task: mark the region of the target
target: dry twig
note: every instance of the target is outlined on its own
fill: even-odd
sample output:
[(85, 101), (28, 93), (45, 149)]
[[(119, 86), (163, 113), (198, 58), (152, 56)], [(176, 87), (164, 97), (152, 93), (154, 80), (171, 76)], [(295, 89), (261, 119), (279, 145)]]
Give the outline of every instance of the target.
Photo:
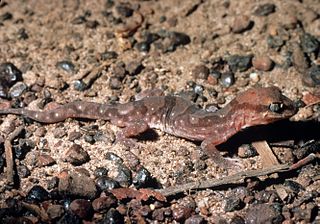
[(165, 196), (169, 196), (188, 191), (197, 189), (201, 189), (212, 188), (230, 184), (240, 183), (243, 179), (253, 177), (268, 175), (275, 173), (281, 173), (291, 171), (299, 168), (318, 157), (312, 153), (305, 158), (292, 165), (286, 164), (277, 165), (269, 167), (259, 170), (254, 170), (242, 171), (233, 175), (227, 176), (219, 179), (196, 182), (193, 182), (182, 185), (171, 187), (164, 189), (159, 190), (160, 193)]

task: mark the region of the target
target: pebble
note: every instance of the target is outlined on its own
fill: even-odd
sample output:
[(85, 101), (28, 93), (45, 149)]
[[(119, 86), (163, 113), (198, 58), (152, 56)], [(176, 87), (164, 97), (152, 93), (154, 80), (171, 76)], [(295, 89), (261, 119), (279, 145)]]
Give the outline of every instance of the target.
[(222, 74), (221, 77), (220, 82), (224, 87), (228, 87), (232, 86), (235, 82), (235, 80), (234, 73), (230, 72), (226, 72)]
[(309, 67), (309, 63), (308, 60), (305, 55), (300, 46), (296, 43), (297, 44), (293, 44), (292, 55), (292, 62), (297, 71), (303, 74), (303, 72), (304, 74)]
[(138, 51), (143, 52), (148, 52), (150, 49), (150, 44), (148, 42), (144, 41), (143, 42), (139, 42), (135, 44), (135, 47)]
[(249, 208), (246, 214), (245, 218), (246, 224), (266, 223), (278, 223), (280, 224), (283, 220), (283, 218), (281, 214), (281, 210), (279, 209), (278, 204), (252, 204)]
[(68, 223), (77, 224), (81, 224), (83, 223), (81, 219), (76, 215), (70, 212), (66, 212), (56, 223), (61, 224), (70, 224)]
[(108, 169), (104, 167), (97, 167), (94, 171), (94, 175), (96, 178), (107, 175), (108, 173)]
[(239, 55), (232, 55), (227, 58), (227, 62), (231, 71), (234, 72), (238, 71), (243, 72), (249, 69), (252, 65), (251, 60), (252, 62), (252, 55), (243, 56)]
[(312, 82), (313, 85), (311, 86), (318, 85), (320, 85), (320, 65), (317, 65), (313, 66), (308, 70), (307, 75), (308, 76), (311, 78)]
[[(113, 173), (110, 172), (110, 176), (116, 181), (120, 184), (121, 187), (129, 187), (132, 183), (132, 173), (125, 165), (121, 164), (119, 164), (115, 172)], [(114, 176), (111, 176), (112, 175)]]
[(133, 76), (139, 74), (144, 68), (144, 67), (141, 61), (137, 60), (133, 61), (131, 61), (127, 63), (125, 67), (129, 74)]
[(8, 93), (9, 88), (19, 81), (22, 81), (22, 72), (13, 64), (9, 62), (5, 63), (0, 64), (0, 97), (6, 98)]
[(270, 71), (272, 69), (273, 65), (273, 61), (267, 56), (255, 56), (254, 58), (253, 56), (252, 63), (253, 67), (258, 70), (263, 71)]
[(235, 33), (243, 33), (245, 31), (250, 30), (253, 26), (253, 21), (251, 21), (249, 17), (244, 15), (240, 15), (242, 16), (237, 16), (234, 20), (232, 25), (231, 28), (234, 34)]
[(10, 12), (6, 12), (1, 15), (0, 16), (0, 20), (1, 22), (12, 19), (13, 17), (13, 16)]
[(74, 144), (65, 152), (64, 157), (64, 161), (69, 162), (73, 165), (78, 166), (83, 164), (89, 161), (90, 159), (89, 155), (81, 146), (77, 144)]
[(197, 65), (197, 67), (196, 65), (192, 71), (192, 74), (195, 79), (201, 79), (206, 80), (208, 78), (210, 71), (208, 67), (204, 65)]
[(61, 69), (65, 71), (70, 73), (75, 71), (75, 67), (73, 63), (69, 61), (63, 60), (64, 61), (60, 61), (56, 63), (56, 67)]
[(165, 52), (171, 52), (175, 51), (178, 46), (185, 45), (189, 44), (191, 41), (190, 37), (187, 34), (178, 32), (170, 32), (168, 36), (169, 38), (169, 45), (166, 50), (164, 48)]
[(102, 213), (104, 213), (110, 209), (112, 207), (116, 207), (117, 205), (117, 199), (112, 195), (106, 195), (108, 196), (103, 196), (95, 199), (92, 203), (92, 204), (94, 211)]
[(123, 84), (122, 83), (118, 78), (114, 77), (110, 77), (109, 85), (111, 89), (117, 90), (122, 88)]
[(315, 54), (319, 53), (320, 46), (320, 42), (318, 41), (316, 37), (308, 33), (303, 33), (302, 37), (301, 35), (300, 38), (300, 44), (304, 53), (315, 53)]
[(100, 23), (96, 20), (87, 20), (85, 23), (86, 28), (94, 29), (100, 25)]
[(47, 200), (51, 197), (50, 196), (49, 192), (42, 187), (43, 186), (35, 185), (29, 190), (26, 196), (26, 200), (30, 202), (35, 203), (42, 202)]
[(81, 132), (75, 131), (71, 131), (68, 135), (68, 140), (70, 141), (74, 141), (81, 138), (82, 135)]
[(53, 220), (58, 218), (62, 216), (64, 213), (65, 212), (64, 209), (62, 205), (52, 204), (50, 205), (49, 205), (46, 211), (49, 217), (49, 218)]
[(248, 144), (245, 144), (241, 145), (238, 149), (238, 156), (241, 158), (249, 158), (257, 155), (257, 151), (252, 146)]
[(65, 171), (59, 174), (59, 182), (58, 189), (60, 194), (66, 196), (72, 196), (86, 198), (91, 199), (95, 198), (95, 197), (97, 193), (97, 189), (93, 180), (86, 176), (75, 172), (73, 172), (69, 174)]
[(137, 189), (142, 188), (152, 187), (152, 185), (154, 185), (153, 179), (151, 173), (144, 167), (142, 166), (137, 170), (132, 182)]
[(91, 218), (93, 214), (93, 208), (90, 202), (90, 201), (83, 199), (76, 199), (72, 201), (69, 208), (72, 213), (76, 214), (76, 215), (82, 219), (83, 219), (87, 220)]
[(127, 4), (120, 4), (115, 7), (117, 13), (123, 17), (131, 17), (133, 14), (134, 10), (126, 5)]
[(274, 36), (269, 35), (267, 38), (267, 43), (269, 48), (273, 48), (273, 49), (282, 47), (285, 43), (285, 42), (280, 36), (274, 35)]
[(276, 8), (277, 7), (273, 4), (271, 3), (267, 3), (265, 4), (260, 5), (255, 9), (254, 14), (254, 15), (259, 16), (268, 16), (270, 14), (274, 13)]
[(20, 28), (17, 33), (18, 39), (21, 40), (25, 40), (29, 38), (29, 34), (28, 36), (27, 32), (25, 28)]
[(112, 161), (114, 161), (120, 164), (124, 162), (123, 159), (114, 153), (112, 152), (107, 152), (105, 155), (105, 159)]
[(200, 215), (194, 215), (192, 216), (187, 219), (186, 219), (184, 223), (187, 224), (203, 224), (207, 223), (204, 218), (205, 217), (203, 217)]
[(37, 164), (38, 167), (42, 167), (54, 165), (56, 162), (50, 155), (42, 154), (41, 153), (38, 157)]
[[(30, 176), (31, 173), (27, 166), (23, 165), (21, 165), (17, 167), (17, 171), (20, 178), (25, 178), (29, 176)], [(0, 171), (1, 169), (1, 164), (0, 165)], [(0, 162), (1, 163), (1, 160)]]
[(239, 209), (243, 208), (244, 204), (241, 200), (241, 199), (235, 196), (232, 196), (226, 199), (226, 203), (224, 209), (225, 212), (232, 212), (236, 210), (241, 210)]
[(59, 127), (53, 130), (53, 134), (54, 138), (60, 139), (67, 135), (67, 132), (63, 129), (65, 128), (61, 128)]
[(119, 56), (118, 55), (115, 51), (106, 51), (100, 54), (100, 56), (101, 60), (105, 61), (106, 60), (115, 59)]
[(88, 85), (81, 80), (76, 80), (73, 82), (73, 86), (75, 90), (79, 91), (83, 91), (87, 89), (88, 87)]
[(249, 77), (251, 81), (255, 83), (259, 82), (260, 78), (258, 73), (254, 72), (253, 72), (249, 74)]
[(102, 176), (96, 179), (96, 184), (100, 191), (110, 190), (115, 188), (119, 188), (120, 186), (120, 184), (116, 181), (109, 177), (105, 176)]
[(107, 214), (106, 214), (101, 222), (101, 223), (116, 224), (120, 223), (124, 223), (124, 221), (123, 217), (116, 209), (112, 208), (108, 210)]
[(190, 217), (193, 211), (194, 210), (188, 207), (180, 206), (179, 207), (172, 209), (172, 215), (175, 221), (179, 222), (183, 222)]

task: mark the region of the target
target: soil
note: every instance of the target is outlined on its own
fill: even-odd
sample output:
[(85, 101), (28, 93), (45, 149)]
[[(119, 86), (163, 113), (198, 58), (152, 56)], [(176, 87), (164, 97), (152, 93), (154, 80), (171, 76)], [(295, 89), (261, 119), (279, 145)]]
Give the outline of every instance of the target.
[[(320, 2), (316, 0), (255, 1), (251, 0), (235, 1), (202, 0), (122, 1), (103, 0), (91, 1), (46, 1), (40, 0), (6, 1), (0, 2), (0, 64), (11, 63), (23, 74), (21, 80), (8, 82), (1, 77), (2, 102), (9, 102), (13, 106), (38, 110), (78, 100), (106, 103), (127, 102), (134, 99), (137, 94), (149, 89), (162, 89), (167, 94), (178, 94), (188, 97), (201, 107), (222, 107), (240, 92), (255, 86), (277, 86), (302, 109), (293, 120), (244, 131), (220, 147), (225, 157), (240, 158), (244, 170), (263, 169), (262, 159), (249, 144), (259, 139), (267, 141), (280, 163), (294, 163), (312, 153), (319, 155), (319, 142), (320, 60)], [(165, 188), (187, 183), (220, 178), (237, 173), (239, 169), (225, 170), (218, 166), (200, 150), (198, 143), (176, 137), (154, 130), (139, 137), (136, 143), (122, 144), (114, 140), (120, 128), (101, 120), (94, 121), (71, 119), (55, 124), (42, 124), (14, 115), (1, 116), (1, 166), (0, 219), (4, 222), (23, 220), (31, 223), (65, 221), (103, 222), (109, 219), (110, 223), (124, 222), (129, 223), (169, 223), (173, 222), (204, 223), (319, 223), (320, 192), (319, 159), (292, 172), (260, 178), (250, 178), (238, 184), (216, 188), (192, 191), (170, 197), (164, 202), (153, 200), (117, 200), (109, 209), (89, 211), (92, 205), (81, 200), (93, 202), (96, 198), (111, 197), (108, 190), (102, 191), (87, 183), (97, 183), (100, 168), (106, 168), (108, 179), (118, 182), (121, 187), (140, 188)], [(13, 142), (15, 161), (18, 172), (14, 186), (7, 183), (4, 143), (10, 133), (21, 126), (25, 129)], [(79, 173), (87, 179), (78, 182), (84, 184), (83, 192), (74, 192), (61, 186), (66, 174), (74, 178), (75, 173)], [(139, 187), (142, 172), (151, 178)], [(34, 186), (40, 186), (51, 195), (45, 198), (39, 189), (34, 190)], [(30, 207), (32, 205), (42, 208), (42, 212)]]

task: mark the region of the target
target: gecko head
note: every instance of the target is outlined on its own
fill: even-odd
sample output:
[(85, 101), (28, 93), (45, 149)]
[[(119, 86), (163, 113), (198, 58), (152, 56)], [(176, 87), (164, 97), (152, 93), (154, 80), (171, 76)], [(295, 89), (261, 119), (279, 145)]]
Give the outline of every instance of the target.
[(241, 117), (242, 121), (238, 121), (238, 124), (243, 128), (256, 125), (272, 123), (272, 122), (288, 118), (294, 115), (297, 111), (297, 109), (292, 101), (281, 93), (280, 89), (276, 87), (269, 87), (265, 88), (261, 87), (250, 89), (244, 92), (234, 99), (238, 105), (238, 107), (242, 109), (243, 116)]

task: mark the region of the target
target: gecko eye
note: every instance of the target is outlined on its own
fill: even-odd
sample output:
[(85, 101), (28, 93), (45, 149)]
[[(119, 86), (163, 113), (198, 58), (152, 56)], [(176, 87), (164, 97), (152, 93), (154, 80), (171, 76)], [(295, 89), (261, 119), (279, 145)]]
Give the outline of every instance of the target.
[(274, 102), (269, 105), (269, 110), (275, 113), (280, 113), (282, 112), (284, 108), (284, 104), (282, 103), (276, 102)]

